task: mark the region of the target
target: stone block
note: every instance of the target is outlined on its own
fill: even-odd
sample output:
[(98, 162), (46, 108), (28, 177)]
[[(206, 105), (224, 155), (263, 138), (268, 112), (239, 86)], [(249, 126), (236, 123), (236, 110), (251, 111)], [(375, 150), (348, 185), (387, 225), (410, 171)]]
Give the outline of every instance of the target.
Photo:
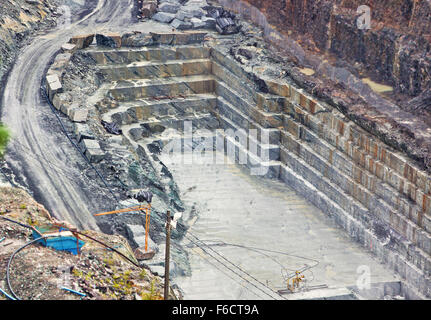
[(62, 75), (71, 58), (71, 53), (65, 52), (67, 53), (62, 53), (57, 55), (54, 60), (47, 73), (49, 75), (57, 75), (60, 79)]
[(77, 137), (78, 143), (85, 139), (95, 140), (96, 138), (94, 134), (86, 123), (74, 123), (74, 132)]
[(52, 74), (46, 76), (46, 82), (48, 94), (50, 101), (53, 101), (54, 95), (62, 92), (62, 85), (58, 76), (59, 75)]
[(71, 102), (70, 96), (68, 94), (64, 93), (58, 93), (60, 94), (56, 94), (52, 100), (52, 103), (57, 110), (61, 111), (64, 104), (70, 104)]
[(147, 2), (143, 2), (140, 11), (142, 17), (145, 18), (150, 18), (156, 13), (157, 7), (157, 1), (149, 1)]
[(69, 43), (75, 44), (77, 49), (81, 49), (89, 47), (92, 43), (94, 39), (94, 34), (91, 34), (87, 35), (80, 35), (72, 37), (69, 41)]
[(151, 46), (154, 42), (152, 37), (150, 34), (138, 32), (129, 32), (131, 33), (126, 33), (122, 35), (122, 37), (121, 42), (123, 47), (138, 47)]
[(205, 38), (206, 32), (191, 31), (187, 32), (172, 32), (168, 33), (164, 32), (152, 32), (150, 33), (157, 44), (186, 45), (191, 44), (202, 43)]
[(71, 108), (73, 108), (75, 105), (76, 107), (79, 105), (75, 104), (77, 103), (73, 104), (70, 102), (64, 102), (66, 103), (62, 103), (60, 107), (60, 110), (63, 114), (68, 115)]
[(180, 4), (172, 2), (164, 2), (159, 5), (158, 10), (159, 12), (163, 12), (168, 13), (175, 14), (177, 13), (181, 6)]
[(178, 19), (174, 19), (171, 23), (170, 25), (174, 28), (178, 30), (186, 30), (191, 29), (193, 28), (193, 24), (190, 22), (182, 21)]
[(87, 139), (83, 139), (80, 143), (79, 145), (81, 149), (82, 152), (86, 155), (90, 162), (98, 162), (104, 159), (105, 154), (101, 148), (99, 143), (97, 140)]
[(77, 106), (70, 107), (67, 114), (71, 121), (76, 122), (86, 122), (88, 118), (88, 109)]
[(194, 29), (197, 29), (204, 28), (206, 25), (201, 19), (193, 17), (194, 18), (191, 18), (190, 22), (191, 22)]
[(155, 14), (154, 14), (152, 18), (154, 20), (163, 23), (170, 23), (174, 20), (175, 16), (175, 14), (163, 12), (159, 12)]
[(111, 33), (109, 34), (96, 34), (96, 41), (98, 46), (104, 46), (112, 48), (120, 48), (122, 45), (122, 38), (120, 34), (116, 33)]
[(207, 29), (211, 29), (215, 30), (216, 28), (216, 19), (209, 17), (203, 16), (202, 15), (201, 20), (204, 25), (202, 28)]
[(105, 153), (100, 149), (87, 149), (87, 150), (85, 153), (86, 157), (88, 158), (91, 163), (95, 163), (99, 162), (104, 159), (105, 155)]
[(77, 49), (77, 48), (76, 44), (68, 43), (66, 43), (62, 45), (61, 50), (62, 53), (71, 53), (73, 54)]

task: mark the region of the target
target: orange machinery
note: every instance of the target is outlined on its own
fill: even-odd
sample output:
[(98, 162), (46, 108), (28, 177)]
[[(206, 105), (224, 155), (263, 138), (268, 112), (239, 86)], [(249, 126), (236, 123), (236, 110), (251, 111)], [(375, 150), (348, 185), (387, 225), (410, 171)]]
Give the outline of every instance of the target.
[(148, 248), (148, 244), (149, 230), (150, 222), (151, 204), (146, 204), (148, 205), (141, 205), (122, 209), (108, 212), (99, 213), (94, 215), (95, 216), (101, 216), (115, 214), (126, 213), (128, 212), (139, 211), (146, 215), (145, 232), (145, 253), (148, 257), (148, 259), (152, 258), (153, 255), (154, 257), (154, 251), (150, 250), (149, 252)]

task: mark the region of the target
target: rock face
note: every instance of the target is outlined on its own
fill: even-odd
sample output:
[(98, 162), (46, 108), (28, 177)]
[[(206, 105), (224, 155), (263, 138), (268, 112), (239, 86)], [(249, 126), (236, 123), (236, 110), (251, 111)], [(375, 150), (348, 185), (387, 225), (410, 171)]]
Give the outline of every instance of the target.
[[(431, 5), (429, 1), (398, 0), (369, 1), (355, 0), (346, 1), (336, 0), (289, 0), (285, 1), (269, 0), (265, 1), (255, 0), (245, 0), (265, 14), (270, 24), (276, 26), (281, 33), (286, 33), (289, 29), (305, 39), (311, 40), (316, 49), (323, 52), (328, 51), (351, 63), (359, 63), (381, 81), (385, 81), (393, 85), (400, 92), (415, 96), (428, 87), (431, 81), (431, 57), (429, 40), (431, 39)], [(358, 29), (357, 24), (357, 8), (362, 5), (368, 5), (371, 9), (371, 29)], [(232, 0), (220, 1), (235, 5)]]
[(128, 47), (136, 47), (149, 46), (153, 44), (153, 40), (152, 36), (146, 33), (136, 32), (130, 32), (132, 33), (127, 33), (123, 34), (122, 39), (122, 45)]
[(55, 20), (52, 13), (55, 13), (56, 1), (41, 0), (39, 1), (9, 0), (11, 1), (2, 1), (0, 7), (0, 79), (4, 75), (13, 62), (19, 48), (34, 30), (46, 27), (51, 27), (55, 25)]
[(116, 33), (111, 33), (113, 34), (96, 34), (96, 41), (98, 46), (105, 46), (113, 48), (120, 48), (121, 46), (122, 39), (121, 35)]
[[(77, 255), (39, 245), (27, 246), (26, 255), (14, 260), (12, 285), (16, 294), (23, 300), (142, 300), (158, 300), (163, 299), (163, 281), (158, 275), (146, 266), (140, 268), (131, 247), (124, 237), (117, 235), (109, 235), (89, 230), (80, 230), (92, 239), (83, 236), (79, 238), (86, 242)], [(40, 226), (62, 226), (68, 228), (74, 227), (66, 221), (56, 221), (44, 207), (36, 202), (31, 196), (21, 189), (5, 187), (0, 187), (0, 212), (2, 216), (22, 224)], [(0, 253), (0, 272), (6, 273), (7, 262), (13, 253), (28, 241), (29, 231), (20, 225), (9, 220), (0, 219), (1, 248)], [(181, 295), (171, 288), (170, 299), (177, 299)], [(82, 294), (82, 296), (65, 291), (62, 287), (71, 288)], [(11, 296), (10, 287), (2, 284), (2, 288)], [(125, 257), (115, 253), (112, 249), (124, 253)], [(0, 294), (0, 301), (5, 300), (4, 295)]]

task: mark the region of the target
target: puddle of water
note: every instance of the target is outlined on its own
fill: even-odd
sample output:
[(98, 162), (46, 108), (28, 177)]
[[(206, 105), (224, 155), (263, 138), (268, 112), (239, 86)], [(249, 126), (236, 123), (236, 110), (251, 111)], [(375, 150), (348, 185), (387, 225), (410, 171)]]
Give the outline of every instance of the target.
[(382, 84), (375, 82), (369, 78), (363, 78), (362, 81), (367, 84), (369, 85), (369, 86), (374, 92), (379, 93), (386, 93), (391, 92), (393, 91), (393, 87)]

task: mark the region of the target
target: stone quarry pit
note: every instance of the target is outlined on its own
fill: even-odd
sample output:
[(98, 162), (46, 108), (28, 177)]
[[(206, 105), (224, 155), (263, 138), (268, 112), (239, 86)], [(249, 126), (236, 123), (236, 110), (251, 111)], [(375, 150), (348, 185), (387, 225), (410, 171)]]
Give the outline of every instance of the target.
[[(283, 63), (269, 48), (260, 29), (244, 22), (242, 35), (223, 36), (211, 31), (184, 31), (87, 35), (74, 37), (65, 45), (47, 73), (46, 82), (50, 100), (69, 122), (76, 141), (91, 162), (103, 171), (120, 194), (127, 189), (147, 187), (155, 194), (155, 225), (151, 231), (152, 244), (159, 252), (149, 266), (160, 271), (163, 265), (163, 216), (166, 209), (184, 212), (179, 229), (174, 233), (173, 280), (183, 292), (185, 299), (413, 299), (430, 297), (431, 243), (430, 173), (407, 154), (396, 149), (373, 129), (367, 130), (363, 120), (316, 96), (284, 72)], [(122, 222), (99, 221), (99, 227), (108, 232), (123, 232), (139, 247), (141, 239), (138, 219), (131, 217)], [(299, 269), (305, 277), (305, 289), (294, 293), (286, 292), (286, 280)], [(120, 134), (106, 132), (100, 121), (115, 123)], [(132, 200), (120, 202), (123, 207), (133, 204)], [(369, 274), (369, 286), (360, 285)], [(311, 77), (314, 73), (302, 68), (304, 74)]]

